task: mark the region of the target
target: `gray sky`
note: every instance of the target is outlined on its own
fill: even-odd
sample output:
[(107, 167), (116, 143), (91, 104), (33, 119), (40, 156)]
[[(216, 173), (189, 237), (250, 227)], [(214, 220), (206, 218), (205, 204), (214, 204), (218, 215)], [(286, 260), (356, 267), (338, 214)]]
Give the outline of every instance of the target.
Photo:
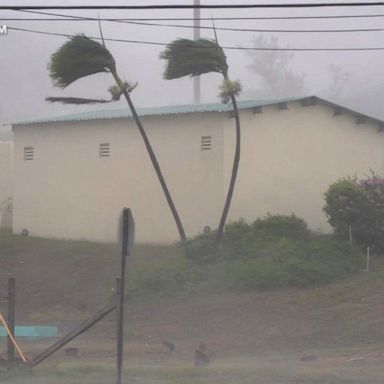
[[(40, 116), (64, 114), (86, 110), (105, 108), (105, 106), (69, 106), (57, 104), (49, 104), (44, 100), (46, 96), (61, 96), (108, 97), (107, 88), (114, 83), (109, 74), (99, 74), (79, 81), (64, 90), (53, 87), (47, 69), (51, 54), (66, 41), (65, 37), (48, 36), (10, 30), (6, 36), (0, 35), (0, 123)], [(305, 74), (306, 81), (305, 88), (306, 93), (327, 96), (331, 87), (329, 65), (335, 65), (351, 75), (344, 89), (342, 101), (369, 113), (384, 117), (380, 101), (383, 77), (384, 51), (359, 52), (296, 52), (290, 64), (292, 71)], [(189, 103), (193, 102), (191, 78), (167, 81), (161, 78), (165, 63), (159, 59), (159, 53), (165, 48), (160, 46), (127, 43), (107, 42), (108, 48), (116, 59), (118, 71), (124, 79), (139, 83), (132, 96), (136, 107)], [(333, 33), (268, 33), (268, 36), (277, 36), (281, 46), (300, 47), (358, 47), (384, 46), (384, 32)], [(240, 28), (321, 29), (369, 28), (383, 27), (383, 18), (319, 20), (288, 20), (216, 21), (216, 27)], [(201, 10), (201, 17), (297, 16), (363, 14), (384, 14), (384, 7), (356, 7), (352, 8), (328, 8), (288, 10), (277, 9)], [(103, 25), (104, 37), (167, 43), (178, 37), (193, 38), (193, 28), (154, 27), (127, 24), (104, 21)], [(3, 18), (45, 17), (16, 11), (0, 10), (0, 25), (44, 31), (72, 34), (83, 33), (89, 36), (99, 36), (97, 22), (81, 21), (7, 21)], [(80, 16), (109, 17), (127, 18), (152, 17), (193, 17), (193, 10), (76, 10), (45, 10), (49, 12)], [(245, 52), (226, 50), (231, 78), (240, 80), (243, 85), (243, 99), (249, 90), (258, 88), (258, 77), (247, 69), (251, 59)], [(258, 33), (218, 31), (221, 46), (250, 46), (252, 39)], [(217, 73), (202, 76), (202, 102), (218, 102), (217, 94), (221, 78)], [(11, 1), (0, 0), (0, 5), (90, 5), (105, 4), (105, 1)], [(220, 0), (215, 4), (266, 3), (265, 0), (254, 0), (230, 1)], [(159, 4), (153, 1), (114, 1), (113, 4)], [(187, 1), (163, 0), (163, 4), (191, 4), (193, 0)], [(126, 106), (123, 100), (115, 104), (109, 104), (106, 108), (122, 108)], [(212, 30), (201, 30), (201, 36), (212, 38)], [(192, 21), (175, 21), (170, 23), (192, 25)], [(201, 4), (213, 4), (216, 2), (201, 0)], [(203, 21), (202, 25), (212, 26), (210, 21)]]

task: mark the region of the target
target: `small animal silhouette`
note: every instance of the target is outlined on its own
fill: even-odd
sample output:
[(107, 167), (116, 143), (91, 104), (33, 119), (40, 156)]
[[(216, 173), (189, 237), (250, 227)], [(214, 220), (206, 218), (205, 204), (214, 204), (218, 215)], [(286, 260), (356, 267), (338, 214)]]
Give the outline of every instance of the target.
[(194, 364), (195, 366), (199, 366), (206, 365), (210, 363), (210, 357), (208, 353), (208, 349), (204, 342), (201, 342), (198, 347), (198, 348), (195, 352), (195, 360)]
[(195, 353), (195, 358), (194, 365), (196, 366), (200, 366), (207, 365), (210, 363), (210, 359), (208, 355), (205, 353), (198, 350), (196, 350)]
[(162, 340), (162, 344), (167, 348), (167, 352), (171, 354), (172, 353), (175, 351), (175, 345), (173, 343), (166, 340)]

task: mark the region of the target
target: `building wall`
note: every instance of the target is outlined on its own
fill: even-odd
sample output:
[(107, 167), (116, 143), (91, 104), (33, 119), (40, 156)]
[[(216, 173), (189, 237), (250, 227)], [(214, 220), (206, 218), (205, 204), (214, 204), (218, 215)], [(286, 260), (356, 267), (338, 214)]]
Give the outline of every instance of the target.
[[(31, 235), (47, 237), (109, 241), (116, 241), (121, 209), (125, 206), (132, 208), (136, 223), (136, 238), (138, 242), (164, 243), (176, 241), (179, 235), (137, 129), (130, 120), (116, 119), (61, 123), (55, 123), (14, 127), (15, 144), (14, 232), (28, 229)], [(375, 123), (356, 124), (356, 117), (349, 113), (334, 116), (331, 106), (320, 104), (304, 107), (298, 102), (290, 102), (287, 110), (278, 110), (277, 106), (264, 107), (262, 113), (254, 113), (250, 110), (241, 110), (242, 142), (241, 164), (229, 217), (231, 221), (241, 218), (251, 221), (267, 214), (296, 214), (306, 220), (312, 229), (326, 231), (330, 229), (322, 210), (324, 193), (332, 182), (347, 175), (362, 177), (372, 171), (383, 175), (384, 153), (384, 138)], [(195, 235), (207, 225), (216, 229), (220, 217), (232, 167), (234, 144), (234, 120), (228, 118), (228, 113), (193, 113), (195, 114), (144, 117), (143, 122), (156, 153), (188, 235)], [(99, 158), (99, 143), (110, 142), (111, 157)], [(212, 135), (212, 150), (200, 151), (201, 136)], [(36, 154), (33, 161), (23, 161), (24, 146), (33, 146)]]
[(7, 229), (12, 229), (12, 180), (13, 156), (13, 142), (0, 142), (0, 228)]
[[(241, 143), (242, 147), (241, 161), (238, 179), (229, 216), (232, 221), (241, 218), (251, 221), (268, 213), (275, 214), (295, 214), (305, 219), (312, 229), (326, 231), (331, 230), (322, 209), (324, 202), (323, 196), (329, 185), (338, 179), (349, 175), (363, 178), (370, 173), (370, 169), (379, 174), (384, 174), (384, 133), (378, 131), (377, 124), (367, 122), (357, 125), (356, 117), (348, 113), (335, 116), (333, 108), (327, 105), (302, 106), (299, 102), (290, 102), (287, 110), (279, 110), (276, 105), (263, 108), (263, 112), (254, 114), (249, 110), (241, 112), (242, 139)], [(228, 182), (232, 166), (234, 142), (234, 120), (230, 118), (225, 125), (224, 166), (225, 186)]]
[[(117, 119), (19, 126), (14, 126), (15, 142), (15, 173), (14, 230), (17, 234), (25, 228), (31, 235), (47, 237), (112, 241), (117, 239), (118, 220), (122, 208), (126, 206), (132, 209), (136, 224), (136, 241), (141, 242), (163, 243), (178, 240), (178, 232), (139, 133), (131, 120)], [(221, 206), (223, 163), (222, 155), (223, 133), (220, 122), (222, 117), (215, 114), (146, 117), (142, 120), (157, 155), (165, 177), (188, 235), (202, 231), (205, 224), (214, 227), (218, 220), (218, 207)], [(212, 135), (212, 151), (200, 151), (200, 140), (203, 135)], [(110, 143), (110, 157), (99, 158), (99, 143)], [(25, 146), (34, 146), (34, 161), (24, 161), (23, 153)]]

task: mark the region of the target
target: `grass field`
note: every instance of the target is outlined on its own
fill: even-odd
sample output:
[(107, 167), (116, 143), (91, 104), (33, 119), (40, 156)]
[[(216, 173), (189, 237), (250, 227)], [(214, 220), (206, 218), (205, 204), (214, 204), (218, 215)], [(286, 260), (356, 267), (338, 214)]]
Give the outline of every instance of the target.
[[(125, 382), (155, 384), (268, 383), (381, 384), (384, 376), (384, 313), (383, 308), (384, 268), (382, 260), (374, 258), (371, 265), (372, 270), (331, 284), (301, 289), (296, 288), (252, 291), (183, 290), (167, 296), (139, 295), (128, 300), (126, 318), (126, 341)], [(62, 334), (105, 304), (113, 291), (119, 267), (119, 248), (113, 245), (84, 242), (59, 241), (16, 236), (0, 233), (0, 312), (5, 310), (1, 297), (5, 295), (8, 277), (15, 277), (17, 288), (17, 324), (36, 324), (57, 325)], [(19, 383), (115, 383), (115, 315), (111, 314), (92, 329), (67, 345), (79, 349), (79, 358), (67, 357), (62, 350), (31, 371), (20, 371), (11, 374), (0, 370), (0, 382)], [(130, 273), (164, 263), (171, 264), (182, 256), (176, 247), (136, 246), (129, 262)], [(204, 342), (213, 356), (211, 363), (204, 367), (193, 367), (194, 352), (200, 342)], [(31, 341), (20, 339), (20, 344), (30, 358), (51, 344), (54, 340)], [(163, 339), (173, 342), (177, 352), (169, 356), (162, 343)], [(0, 356), (5, 353), (5, 343), (0, 339)]]

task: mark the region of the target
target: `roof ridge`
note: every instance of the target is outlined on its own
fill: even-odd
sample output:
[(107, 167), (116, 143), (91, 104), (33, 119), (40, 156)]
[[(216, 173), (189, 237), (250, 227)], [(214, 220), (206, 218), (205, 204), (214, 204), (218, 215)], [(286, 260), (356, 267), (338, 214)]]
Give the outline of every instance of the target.
[[(13, 125), (21, 125), (47, 123), (75, 121), (97, 120), (125, 118), (133, 117), (128, 107), (125, 108), (115, 108), (80, 112), (69, 114), (38, 119), (25, 120), (11, 123)], [(228, 112), (232, 110), (231, 104), (215, 103), (204, 103), (200, 104), (185, 104), (150, 107), (143, 107), (137, 108), (137, 112), (140, 117), (149, 116), (155, 116), (172, 115), (193, 113), (216, 112)], [(289, 97), (274, 99), (253, 99), (237, 100), (239, 110), (278, 104), (286, 102), (302, 101), (306, 99), (313, 98), (330, 106), (341, 108), (346, 111), (372, 120), (383, 125), (383, 121), (375, 117), (370, 116), (339, 104), (335, 103), (314, 95), (309, 96), (293, 97)]]

